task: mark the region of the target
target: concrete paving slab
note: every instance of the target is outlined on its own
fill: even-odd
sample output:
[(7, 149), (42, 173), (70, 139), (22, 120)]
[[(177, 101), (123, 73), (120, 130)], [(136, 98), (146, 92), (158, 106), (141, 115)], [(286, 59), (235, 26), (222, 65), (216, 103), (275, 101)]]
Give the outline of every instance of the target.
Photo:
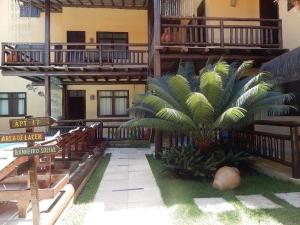
[(273, 202), (267, 198), (262, 195), (239, 195), (241, 196), (236, 196), (237, 199), (242, 202), (242, 204), (246, 207), (250, 209), (270, 209), (281, 208), (281, 206)]
[(235, 210), (235, 208), (228, 202), (223, 198), (197, 198), (195, 199), (194, 200), (195, 204), (197, 205), (200, 210), (206, 213), (218, 213)]
[(292, 193), (279, 193), (275, 194), (277, 197), (281, 199), (286, 201), (287, 202), (291, 205), (297, 208), (300, 208), (300, 192), (294, 192)]

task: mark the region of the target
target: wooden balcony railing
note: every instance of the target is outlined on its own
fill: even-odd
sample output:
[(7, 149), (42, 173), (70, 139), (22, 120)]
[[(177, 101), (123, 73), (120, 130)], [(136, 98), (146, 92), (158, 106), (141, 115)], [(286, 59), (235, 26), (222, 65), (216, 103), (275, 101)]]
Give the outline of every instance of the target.
[[(148, 44), (98, 44), (76, 43), (52, 43), (50, 50), (50, 65), (60, 66), (63, 65), (75, 66), (96, 65), (148, 65)], [(44, 65), (45, 57), (44, 43), (32, 43), (28, 44), (24, 43), (2, 43), (2, 65), (27, 65), (40, 66)]]
[(183, 17), (161, 16), (161, 45), (175, 45), (207, 47), (207, 46), (225, 48), (225, 47), (242, 48), (246, 47), (251, 48), (282, 48), (282, 21), (275, 19), (265, 19), (243, 18), (223, 18), (201, 17)]

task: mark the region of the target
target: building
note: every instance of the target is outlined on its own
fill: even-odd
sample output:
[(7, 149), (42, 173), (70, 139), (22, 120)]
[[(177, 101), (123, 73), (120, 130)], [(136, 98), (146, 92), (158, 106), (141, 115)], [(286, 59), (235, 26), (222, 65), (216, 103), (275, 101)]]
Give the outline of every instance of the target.
[[(270, 0), (250, 0), (230, 0), (226, 1), (212, 0), (82, 0), (20, 0), (20, 5), (16, 5), (13, 0), (2, 0), (0, 4), (1, 12), (0, 40), (2, 43), (0, 89), (0, 132), (8, 131), (8, 121), (10, 117), (28, 114), (35, 116), (45, 115), (67, 120), (88, 119), (102, 119), (125, 120), (131, 117), (127, 110), (133, 100), (134, 94), (145, 93), (148, 76), (159, 76), (167, 72), (176, 71), (179, 60), (193, 60), (197, 67), (201, 67), (208, 58), (219, 59), (222, 55), (226, 60), (233, 61), (254, 59), (257, 67), (266, 62), (299, 45), (295, 32), (300, 32), (295, 28), (300, 18), (300, 13), (294, 9), (288, 10), (288, 0), (280, 0), (279, 7)], [(22, 25), (28, 35), (20, 35), (16, 41), (9, 33), (17, 32)], [(18, 101), (18, 110), (11, 106)]]

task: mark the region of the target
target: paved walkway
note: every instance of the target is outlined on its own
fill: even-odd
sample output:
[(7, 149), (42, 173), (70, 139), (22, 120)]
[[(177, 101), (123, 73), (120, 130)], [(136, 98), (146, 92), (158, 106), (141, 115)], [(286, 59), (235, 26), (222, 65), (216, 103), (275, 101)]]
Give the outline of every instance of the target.
[(147, 149), (111, 149), (107, 150), (108, 153), (112, 153), (112, 156), (96, 195), (85, 221), (85, 225), (93, 225), (99, 224), (103, 225), (120, 224), (130, 225), (151, 224), (167, 225), (171, 224), (166, 208), (163, 203), (160, 192), (145, 155), (153, 153)]

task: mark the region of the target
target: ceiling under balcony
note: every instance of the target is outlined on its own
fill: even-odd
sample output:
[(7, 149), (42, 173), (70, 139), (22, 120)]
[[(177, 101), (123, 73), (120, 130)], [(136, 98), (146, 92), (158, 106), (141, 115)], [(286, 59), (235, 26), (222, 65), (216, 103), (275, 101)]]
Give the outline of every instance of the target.
[[(89, 8), (109, 8), (130, 9), (147, 9), (149, 0), (51, 0), (51, 11), (54, 12), (62, 12), (62, 8), (65, 7), (70, 7)], [(44, 11), (45, 7), (44, 6), (45, 0), (19, 0), (24, 3), (27, 4), (30, 2), (32, 6), (35, 6)]]

